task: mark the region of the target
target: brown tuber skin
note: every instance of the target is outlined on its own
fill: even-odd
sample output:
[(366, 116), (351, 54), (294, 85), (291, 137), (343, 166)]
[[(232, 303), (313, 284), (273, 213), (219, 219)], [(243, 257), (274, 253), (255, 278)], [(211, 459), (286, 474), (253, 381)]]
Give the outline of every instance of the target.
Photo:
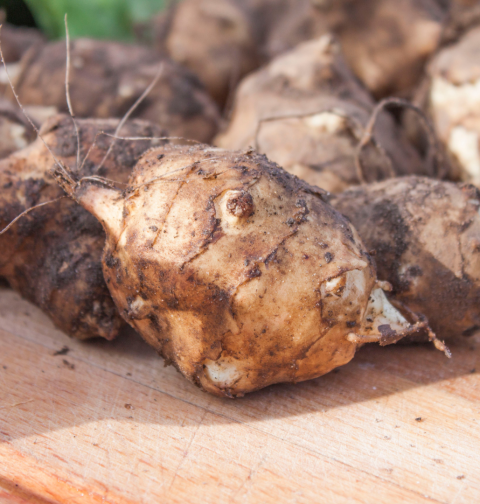
[(253, 146), (290, 172), (311, 183), (331, 192), (340, 192), (351, 185), (385, 179), (396, 175), (417, 174), (427, 174), (417, 152), (402, 135), (387, 112), (381, 112), (374, 130), (374, 142), (369, 142), (362, 150), (356, 163), (357, 146), (361, 139), (374, 107), (374, 101), (358, 82), (346, 66), (337, 43), (328, 35), (303, 44), (292, 51), (275, 59), (267, 66), (244, 79), (237, 92), (231, 120), (227, 129), (216, 138), (215, 143), (222, 148), (237, 149)]
[(458, 40), (461, 36), (480, 22), (480, 2), (477, 0), (445, 0), (448, 12), (448, 16), (446, 20), (442, 36), (442, 45), (450, 44)]
[[(105, 236), (101, 225), (86, 211), (70, 199), (64, 199), (37, 209), (19, 219), (10, 229), (0, 236), (0, 273), (16, 291), (42, 309), (61, 330), (74, 337), (82, 339), (99, 336), (112, 340), (124, 324), (116, 310), (102, 275), (101, 258)], [(13, 154), (0, 162), (0, 230), (4, 228), (23, 211), (36, 205), (58, 198), (64, 194), (49, 174), (53, 162), (50, 153), (39, 139), (29, 147)], [(146, 140), (138, 141), (118, 141), (101, 170), (96, 170), (113, 139), (100, 135), (82, 170), (75, 167), (76, 149), (75, 130), (70, 117), (61, 115), (50, 119), (43, 127), (40, 133), (59, 160), (69, 166), (76, 177), (96, 175), (125, 183), (130, 175), (132, 167), (144, 151), (159, 142)], [(99, 130), (114, 134), (118, 120), (79, 120), (82, 161)], [(164, 133), (157, 127), (139, 120), (126, 123), (120, 133), (129, 136), (159, 136)]]
[(252, 15), (241, 0), (184, 0), (174, 7), (172, 11), (161, 15), (162, 23), (157, 24), (157, 47), (161, 52), (165, 52), (174, 60), (192, 70), (201, 80), (210, 94), (220, 106), (224, 106), (229, 96), (240, 79), (245, 75), (259, 66), (261, 62), (255, 35), (255, 21)]
[(259, 154), (223, 151), (206, 146), (184, 147), (167, 146), (150, 150), (138, 162), (125, 192), (91, 181), (74, 183), (60, 166), (56, 168), (56, 179), (68, 193), (102, 222), (107, 235), (103, 266), (106, 282), (121, 314), (168, 362), (173, 364), (191, 381), (205, 390), (220, 396), (235, 397), (277, 382), (297, 382), (319, 376), (349, 361), (358, 347), (367, 342), (392, 343), (426, 325), (422, 322), (410, 323), (390, 305), (376, 281), (374, 268), (353, 227), (323, 199), (324, 193), (292, 176)]
[[(152, 51), (144, 47), (89, 39), (77, 39), (71, 43), (71, 52), (70, 92), (73, 109), (78, 117), (101, 118), (122, 117), (141, 95), (157, 75), (161, 59)], [(187, 70), (164, 58), (162, 75), (149, 94), (135, 110), (132, 117), (147, 120), (168, 130), (171, 136), (178, 136), (205, 142), (210, 141), (218, 129), (220, 118), (218, 109), (196, 77)], [(66, 45), (62, 40), (33, 48), (25, 54), (20, 63), (21, 67), (14, 81), (16, 90), (24, 106), (54, 107), (61, 112), (68, 112), (65, 89)], [(8, 98), (13, 99), (11, 91)]]
[(330, 22), (331, 28), (338, 36), (347, 61), (355, 74), (373, 94), (377, 98), (393, 95), (409, 96), (420, 79), (426, 61), (437, 49), (441, 39), (442, 27), (446, 14), (434, 0), (342, 0), (338, 2), (332, 2), (332, 6), (325, 9), (335, 22)]
[(329, 18), (324, 11), (318, 9), (312, 0), (246, 0), (247, 3), (260, 19), (264, 27), (263, 52), (268, 61), (292, 49), (303, 42), (317, 38), (329, 32)]
[[(376, 98), (380, 98), (393, 95), (408, 96), (420, 79), (425, 62), (437, 49), (441, 40), (443, 25), (448, 11), (435, 0), (270, 0), (266, 2), (266, 11), (275, 13), (264, 18), (267, 33), (263, 48), (269, 59), (295, 47), (302, 42), (316, 38), (329, 32), (334, 34), (338, 37), (347, 62), (355, 74)], [(247, 4), (264, 3), (263, 0), (246, 0)]]
[(392, 296), (415, 312), (424, 314), (436, 335), (443, 339), (472, 335), (480, 329), (480, 193), (472, 185), (462, 185), (418, 177), (406, 177), (351, 189), (333, 198), (332, 205), (351, 220), (368, 249), (376, 251), (375, 259), (379, 278), (390, 282), (393, 287)]
[(37, 46), (41, 45), (45, 42), (45, 38), (40, 31), (34, 28), (21, 27), (12, 25), (7, 23), (3, 23), (2, 17), (0, 12), (0, 19), (1, 29), (0, 31), (3, 56), (6, 64), (18, 62), (26, 51), (33, 46)]
[[(4, 61), (8, 68), (9, 73), (12, 77), (18, 72), (19, 66), (18, 62), (29, 49), (34, 46), (41, 46), (45, 41), (44, 36), (37, 30), (33, 28), (20, 27), (4, 23), (2, 18), (4, 13), (0, 10), (0, 22), (1, 26), (0, 33), (0, 38)], [(0, 66), (0, 94), (4, 95), (9, 88), (4, 68)]]

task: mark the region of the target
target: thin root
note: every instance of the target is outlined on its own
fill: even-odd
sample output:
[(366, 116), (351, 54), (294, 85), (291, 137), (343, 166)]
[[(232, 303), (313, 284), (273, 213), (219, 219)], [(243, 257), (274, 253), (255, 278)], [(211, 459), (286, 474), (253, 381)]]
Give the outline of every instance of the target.
[(66, 67), (65, 82), (66, 98), (68, 109), (74, 125), (77, 143), (77, 150), (76, 168), (78, 169), (80, 162), (80, 136), (78, 127), (73, 110), (71, 102), (69, 83), (70, 69), (71, 65), (70, 50), (70, 40), (67, 17), (67, 14), (65, 14), (65, 18), (66, 46)]
[(447, 358), (451, 358), (452, 354), (450, 350), (445, 343), (445, 342), (438, 339), (434, 332), (430, 329), (428, 332), (429, 339), (434, 345), (436, 349), (442, 351), (445, 355)]
[(0, 235), (2, 235), (8, 231), (18, 220), (25, 216), (29, 213), (39, 208), (56, 202), (67, 197), (66, 195), (60, 197), (53, 200), (39, 204), (24, 211), (20, 214), (13, 220), (2, 230), (0, 231)]
[(85, 176), (87, 177), (82, 177), (77, 183), (77, 187), (81, 185), (82, 182), (90, 180), (91, 181), (98, 182), (102, 184), (111, 188), (116, 188), (117, 185), (121, 185), (125, 187), (128, 185), (128, 184), (103, 177), (97, 176)]
[[(152, 140), (163, 141), (180, 140), (197, 144), (201, 145), (203, 143), (198, 141), (184, 138), (185, 137), (168, 137), (170, 136), (162, 137), (122, 137), (115, 134), (110, 134), (103, 131), (98, 131), (95, 136), (93, 142), (88, 150), (80, 168), (80, 173), (89, 157), (91, 152), (96, 145), (99, 136), (103, 135), (109, 137), (113, 138), (117, 140), (128, 141), (137, 141)], [(104, 178), (103, 180), (108, 180), (113, 183), (118, 184), (127, 185), (125, 184), (107, 179)], [(100, 170), (101, 166), (100, 166), (94, 171), (98, 172)], [(106, 155), (102, 161), (102, 162), (103, 163), (106, 159)], [(84, 180), (84, 179), (89, 177), (85, 177), (78, 181)]]
[(109, 137), (119, 140), (136, 141), (149, 140), (168, 141), (175, 140), (179, 140), (196, 144), (203, 145), (203, 142), (198, 141), (193, 139), (189, 139), (184, 137), (169, 136), (159, 137), (125, 137), (119, 136), (115, 134), (111, 134), (103, 132), (99, 132), (102, 134)]
[[(0, 38), (0, 55), (1, 59), (9, 85), (20, 108), (23, 114), (34, 130), (54, 160), (56, 165), (56, 168), (52, 170), (52, 175), (66, 192), (70, 195), (71, 188), (74, 184), (74, 181), (70, 175), (68, 170), (62, 162), (58, 159), (40, 134), (39, 130), (25, 110), (20, 101), (8, 72), (7, 66), (4, 58), (1, 41), (1, 36)], [(1, 29), (2, 25), (0, 25), (0, 35), (1, 33)]]
[[(385, 108), (392, 106), (407, 108), (414, 111), (419, 117), (423, 125), (427, 135), (429, 143), (429, 148), (427, 160), (427, 165), (432, 167), (431, 172), (431, 176), (438, 178), (443, 178), (444, 165), (437, 139), (432, 126), (429, 120), (420, 108), (408, 101), (400, 98), (389, 97), (382, 100), (378, 103), (373, 111), (366, 127), (362, 138), (357, 146), (355, 160), (358, 169), (362, 171), (360, 160), (360, 156), (363, 149), (369, 142), (374, 141), (373, 131), (378, 118), (379, 113)], [(376, 147), (384, 151), (379, 144), (375, 142)]]
[(100, 131), (96, 133), (93, 141), (87, 152), (83, 161), (80, 167), (80, 172), (82, 171), (87, 160), (91, 152), (96, 145), (97, 140), (100, 135), (104, 134), (107, 134), (102, 131)]
[[(164, 66), (164, 62), (162, 61), (159, 66), (156, 76), (150, 84), (136, 101), (126, 113), (118, 125), (115, 132), (115, 136), (117, 136), (125, 123), (130, 116), (141, 103), (145, 99), (155, 86), (159, 80), (163, 72)], [(98, 172), (102, 167), (106, 160), (110, 154), (117, 140), (114, 139), (97, 169)]]
[(412, 318), (415, 323), (415, 325), (420, 331), (424, 330), (427, 333), (429, 341), (433, 343), (436, 349), (442, 351), (450, 359), (452, 355), (451, 352), (444, 342), (438, 339), (436, 335), (430, 327), (427, 319), (424, 315), (420, 315), (415, 312), (410, 308), (401, 302), (398, 301), (394, 304), (401, 306), (404, 311)]
[(168, 182), (182, 182), (184, 179), (171, 179), (165, 180), (165, 176), (166, 177), (175, 173), (186, 169), (191, 168), (200, 163), (199, 160), (187, 165), (186, 165), (167, 173), (161, 175), (136, 186), (130, 187), (128, 188), (128, 192), (131, 193), (126, 199), (130, 199), (134, 194), (137, 190), (143, 187), (151, 185), (157, 182), (165, 181)]

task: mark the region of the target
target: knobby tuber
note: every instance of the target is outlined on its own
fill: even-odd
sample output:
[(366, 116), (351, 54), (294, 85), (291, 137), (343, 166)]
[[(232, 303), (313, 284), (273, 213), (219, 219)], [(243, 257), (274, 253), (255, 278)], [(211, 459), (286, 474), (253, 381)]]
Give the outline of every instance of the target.
[[(271, 0), (267, 4), (270, 8), (270, 12), (277, 10), (276, 15), (270, 16), (274, 21), (265, 23), (266, 37), (264, 44), (264, 53), (271, 58), (307, 40), (316, 38), (328, 32), (334, 33), (339, 39), (347, 62), (355, 74), (362, 82), (377, 98), (393, 95), (405, 95), (411, 92), (420, 78), (426, 60), (435, 52), (441, 40), (443, 26), (448, 10), (435, 0)], [(248, 0), (247, 3), (262, 3), (257, 0)]]
[[(99, 118), (122, 117), (140, 96), (157, 75), (161, 58), (148, 48), (114, 42), (85, 39), (77, 39), (71, 43), (70, 95), (73, 109), (78, 117)], [(204, 142), (210, 141), (218, 129), (220, 118), (218, 108), (195, 76), (177, 64), (164, 58), (163, 68), (158, 82), (134, 112), (133, 117), (147, 120), (168, 130), (170, 135), (183, 137)], [(21, 67), (14, 80), (15, 87), (23, 105), (28, 106), (56, 107), (60, 112), (68, 112), (65, 92), (66, 42), (60, 41), (32, 48), (25, 54), (20, 63)], [(8, 96), (13, 99), (13, 92)]]
[(356, 75), (377, 98), (392, 95), (406, 95), (412, 92), (419, 80), (425, 63), (438, 47), (441, 39), (442, 27), (447, 13), (433, 0), (347, 0), (341, 0), (326, 7), (327, 15), (332, 16), (331, 28), (337, 33), (347, 61)]
[(331, 192), (339, 192), (351, 185), (385, 179), (396, 175), (415, 174), (428, 174), (417, 152), (402, 135), (388, 112), (380, 112), (372, 140), (358, 153), (357, 148), (374, 107), (374, 101), (357, 81), (344, 62), (338, 45), (328, 34), (319, 39), (302, 44), (292, 51), (275, 59), (266, 67), (248, 76), (239, 86), (230, 123), (226, 131), (217, 136), (215, 141), (218, 146), (230, 149), (237, 149), (254, 146), (288, 171)]
[(438, 53), (428, 68), (428, 78), (429, 84), (426, 96), (418, 99), (425, 102), (425, 106), (433, 121), (437, 133), (449, 153), (456, 170), (457, 176), (476, 185), (480, 185), (480, 68), (478, 64), (480, 60), (480, 26), (466, 33), (457, 43), (447, 47)]
[[(108, 339), (114, 338), (123, 323), (116, 310), (102, 275), (101, 258), (105, 236), (101, 225), (86, 211), (70, 199), (65, 198), (32, 211), (13, 224), (0, 238), (0, 273), (14, 289), (49, 315), (56, 325), (69, 335), (83, 339), (99, 335)], [(70, 117), (61, 115), (49, 120), (42, 128), (41, 134), (57, 158), (70, 167), (71, 173), (78, 178), (89, 176), (107, 177), (121, 183), (127, 182), (133, 166), (143, 152), (159, 142), (152, 140), (130, 141), (118, 140), (102, 168), (98, 169), (113, 139), (102, 135), (95, 138), (100, 130), (113, 135), (119, 120), (79, 120), (81, 156), (82, 161), (96, 139), (96, 146), (92, 148), (83, 166), (76, 166), (77, 145), (74, 126)], [(55, 199), (65, 194), (49, 174), (53, 161), (45, 145), (39, 139), (31, 145), (0, 161), (0, 228), (4, 229), (12, 220), (29, 208)], [(119, 134), (139, 137), (164, 136), (160, 128), (143, 121), (134, 120), (126, 123)]]
[(378, 278), (390, 282), (393, 287), (392, 296), (415, 312), (421, 313), (426, 316), (433, 331), (441, 338), (453, 338), (462, 335), (468, 336), (480, 330), (480, 193), (472, 185), (462, 185), (420, 177), (406, 177), (353, 188), (332, 198), (332, 203), (336, 209), (348, 217), (358, 231), (368, 250), (374, 250)]
[(138, 161), (126, 190), (120, 191), (99, 181), (87, 180), (76, 182), (64, 168), (57, 164), (54, 175), (66, 192), (103, 223), (107, 236), (103, 262), (104, 276), (119, 312), (168, 362), (172, 363), (192, 382), (214, 394), (233, 397), (279, 382), (297, 382), (319, 376), (349, 361), (358, 347), (367, 342), (394, 343), (406, 335), (426, 328), (425, 322), (400, 313), (388, 301), (376, 280), (374, 267), (354, 228), (323, 199), (324, 192), (299, 180), (258, 154), (226, 151), (202, 145), (193, 147), (167, 146), (150, 150)]
[(157, 49), (168, 54), (172, 59), (192, 70), (204, 84), (212, 97), (222, 106), (240, 79), (246, 74), (260, 65), (259, 43), (255, 28), (255, 19), (243, 1), (235, 0), (184, 0), (173, 7), (173, 11), (162, 14), (157, 25)]

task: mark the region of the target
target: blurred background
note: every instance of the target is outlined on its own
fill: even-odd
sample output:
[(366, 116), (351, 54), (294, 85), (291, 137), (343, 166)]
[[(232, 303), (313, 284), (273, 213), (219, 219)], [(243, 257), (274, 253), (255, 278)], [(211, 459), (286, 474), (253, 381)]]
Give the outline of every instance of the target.
[(162, 10), (169, 0), (84, 0), (80, 1), (74, 0), (0, 0), (0, 8), (4, 11), (3, 20), (15, 25), (26, 26), (35, 26), (39, 28), (51, 39), (62, 38), (64, 34), (64, 13), (68, 14), (69, 29), (72, 37), (86, 36), (105, 39), (114, 39), (128, 41), (134, 39), (134, 28), (146, 21), (154, 14)]

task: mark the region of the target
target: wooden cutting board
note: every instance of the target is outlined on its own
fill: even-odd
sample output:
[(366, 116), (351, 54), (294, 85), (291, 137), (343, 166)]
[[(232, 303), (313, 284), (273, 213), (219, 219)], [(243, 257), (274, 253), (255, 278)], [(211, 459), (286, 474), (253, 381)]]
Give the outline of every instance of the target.
[(239, 400), (224, 400), (210, 396), (195, 388), (171, 367), (164, 368), (162, 360), (137, 337), (122, 337), (112, 343), (101, 341), (81, 343), (61, 334), (41, 312), (11, 291), (0, 288), (0, 503), (271, 503), (429, 503), (470, 504), (480, 502), (480, 339), (469, 339), (450, 346), (454, 356), (450, 361), (430, 346), (364, 347), (350, 364), (326, 376), (303, 384), (274, 386)]

